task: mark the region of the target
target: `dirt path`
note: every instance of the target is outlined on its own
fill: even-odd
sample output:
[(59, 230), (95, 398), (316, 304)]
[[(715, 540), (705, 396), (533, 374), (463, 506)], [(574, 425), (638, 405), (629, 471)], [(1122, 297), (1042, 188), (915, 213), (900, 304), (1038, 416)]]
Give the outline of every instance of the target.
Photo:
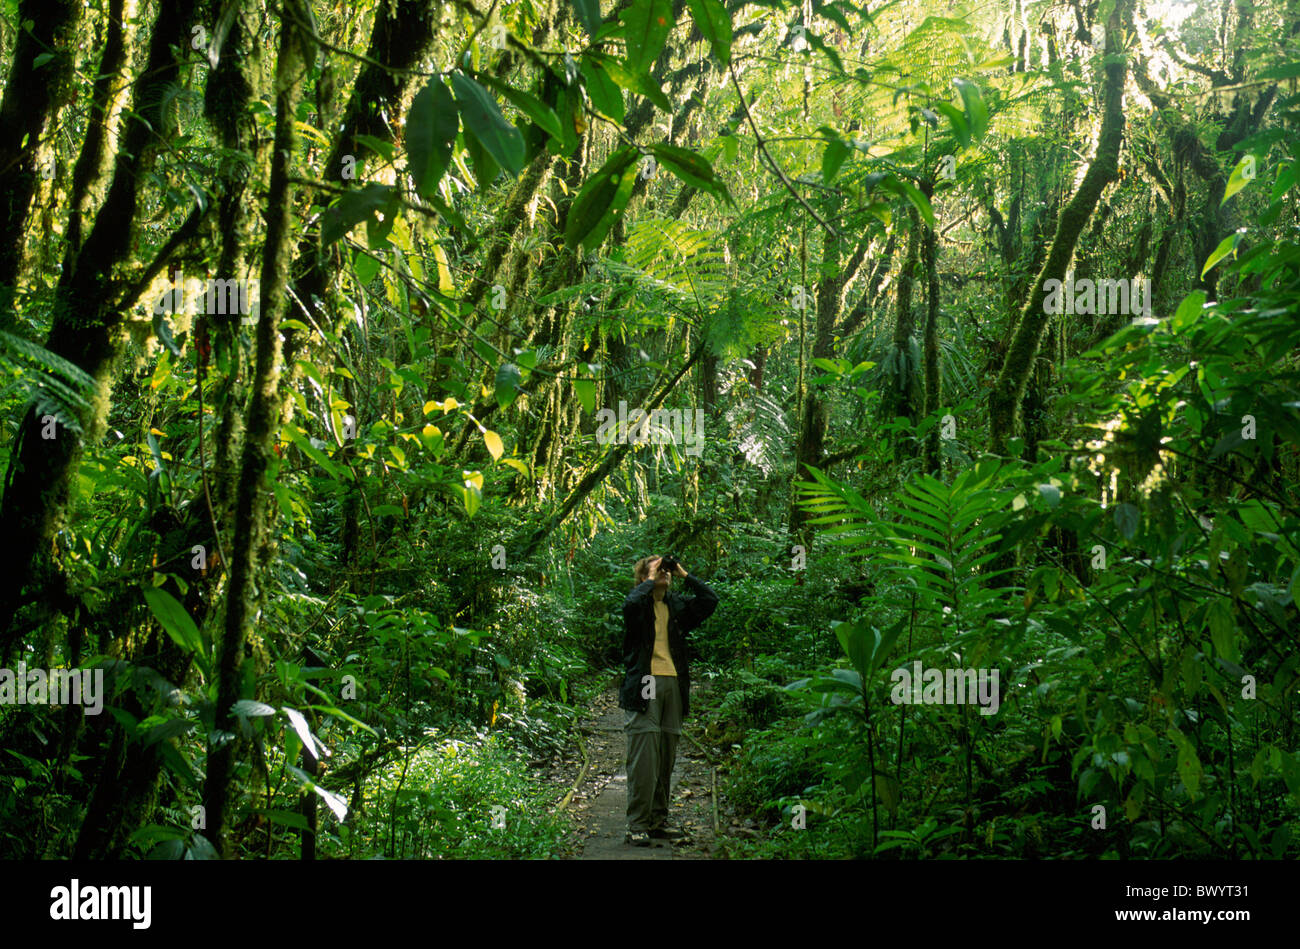
[[(715, 841), (713, 826), (712, 769), (699, 749), (683, 734), (671, 783), (669, 821), (688, 832), (689, 839), (675, 843), (656, 839), (649, 848), (625, 844), (627, 783), (625, 765), (626, 751), (622, 710), (618, 708), (616, 691), (612, 689), (599, 696), (588, 709), (580, 727), (591, 763), (566, 812), (573, 820), (575, 830), (570, 842), (569, 859), (598, 860), (641, 860), (708, 859), (713, 856)], [(570, 778), (570, 787), (582, 765), (577, 761)], [(689, 720), (684, 727), (688, 730), (693, 726)]]

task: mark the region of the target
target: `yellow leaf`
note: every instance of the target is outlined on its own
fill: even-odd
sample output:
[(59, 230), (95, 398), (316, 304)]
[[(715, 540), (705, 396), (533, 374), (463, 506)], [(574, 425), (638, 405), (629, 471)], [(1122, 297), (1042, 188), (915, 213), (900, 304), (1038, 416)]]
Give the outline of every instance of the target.
[(157, 436), (166, 437), (166, 433), (156, 428), (151, 427), (150, 433)]
[(441, 244), (434, 243), (433, 247), (438, 271), (438, 284), (440, 292), (447, 294), (453, 293), (455, 288), (446, 253)]
[(440, 403), (433, 401), (427, 401), (423, 407), (423, 412), (425, 415), (429, 414), (434, 410), (440, 407)]
[(487, 447), (494, 460), (499, 459), (503, 453), (504, 449), (503, 443), (499, 435), (493, 431), (486, 429), (483, 433), (484, 440)]

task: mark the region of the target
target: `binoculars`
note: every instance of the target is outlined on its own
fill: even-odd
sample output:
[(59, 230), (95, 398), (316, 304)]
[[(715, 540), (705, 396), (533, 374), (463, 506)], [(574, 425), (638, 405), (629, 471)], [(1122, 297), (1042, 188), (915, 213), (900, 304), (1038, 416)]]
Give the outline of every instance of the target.
[(662, 558), (660, 565), (660, 569), (671, 573), (675, 571), (679, 565), (678, 559), (670, 555)]

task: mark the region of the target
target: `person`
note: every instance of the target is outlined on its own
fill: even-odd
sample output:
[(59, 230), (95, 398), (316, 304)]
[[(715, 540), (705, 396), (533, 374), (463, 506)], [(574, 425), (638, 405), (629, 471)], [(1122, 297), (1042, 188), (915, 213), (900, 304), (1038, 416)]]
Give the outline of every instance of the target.
[[(627, 832), (625, 842), (638, 846), (649, 846), (652, 838), (681, 840), (685, 833), (668, 823), (668, 798), (682, 722), (689, 711), (690, 674), (685, 635), (699, 626), (713, 613), (719, 601), (716, 592), (670, 557), (666, 567), (662, 556), (647, 556), (637, 561), (633, 569), (637, 584), (627, 596), (623, 605), (625, 677), (619, 692), (619, 706), (625, 710), (626, 766), (628, 783)], [(686, 598), (671, 591), (674, 575), (695, 595)]]

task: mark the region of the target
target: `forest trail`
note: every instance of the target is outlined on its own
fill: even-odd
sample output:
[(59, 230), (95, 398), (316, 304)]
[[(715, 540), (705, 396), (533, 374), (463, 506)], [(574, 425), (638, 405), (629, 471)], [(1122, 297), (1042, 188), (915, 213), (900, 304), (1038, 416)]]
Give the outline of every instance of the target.
[[(651, 847), (635, 847), (624, 842), (626, 830), (626, 752), (622, 710), (617, 706), (617, 691), (611, 688), (594, 699), (579, 723), (590, 764), (568, 810), (575, 825), (569, 859), (596, 860), (639, 860), (712, 859), (716, 841), (713, 825), (713, 773), (701, 750), (683, 734), (673, 772), (670, 799), (670, 822), (688, 832), (689, 839), (674, 843), (664, 840), (654, 840)], [(582, 766), (581, 759), (573, 762), (573, 780)], [(693, 727), (688, 720), (685, 729)]]

